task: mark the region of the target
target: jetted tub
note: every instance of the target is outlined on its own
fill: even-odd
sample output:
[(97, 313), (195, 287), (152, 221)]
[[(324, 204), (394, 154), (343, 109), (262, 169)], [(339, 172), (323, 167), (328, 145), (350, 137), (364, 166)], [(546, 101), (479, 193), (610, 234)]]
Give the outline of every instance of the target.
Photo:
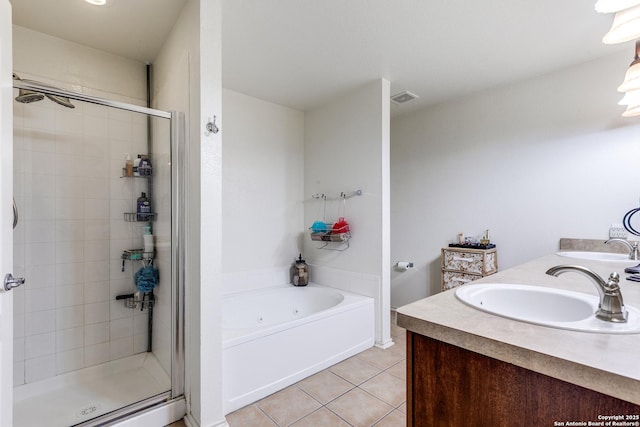
[(223, 378), (224, 412), (229, 413), (286, 387), (304, 378), (373, 346), (374, 342), (374, 299), (341, 291), (333, 288), (311, 284), (305, 287), (288, 286), (224, 296), (222, 307), (223, 341)]

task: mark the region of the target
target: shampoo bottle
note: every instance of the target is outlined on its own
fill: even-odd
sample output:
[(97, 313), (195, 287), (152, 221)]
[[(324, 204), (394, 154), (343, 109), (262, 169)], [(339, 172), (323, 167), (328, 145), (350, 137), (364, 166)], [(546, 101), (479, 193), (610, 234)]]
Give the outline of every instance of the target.
[(151, 211), (149, 199), (146, 197), (146, 193), (142, 192), (140, 197), (137, 200), (137, 221), (149, 221), (149, 215)]
[(148, 226), (143, 227), (145, 231), (143, 237), (144, 248), (143, 251), (143, 259), (153, 259), (154, 255), (154, 243), (153, 236), (151, 232), (151, 228), (152, 227)]

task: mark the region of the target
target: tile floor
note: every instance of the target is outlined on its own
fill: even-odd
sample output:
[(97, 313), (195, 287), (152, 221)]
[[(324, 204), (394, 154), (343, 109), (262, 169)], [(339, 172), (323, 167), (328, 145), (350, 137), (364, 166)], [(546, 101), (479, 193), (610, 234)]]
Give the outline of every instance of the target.
[(406, 416), (406, 391), (405, 330), (395, 325), (395, 312), (392, 312), (391, 332), (395, 345), (385, 350), (374, 347), (347, 359), (270, 396), (227, 415), (227, 421), (230, 427), (343, 427), (353, 426), (358, 427), (404, 427)]

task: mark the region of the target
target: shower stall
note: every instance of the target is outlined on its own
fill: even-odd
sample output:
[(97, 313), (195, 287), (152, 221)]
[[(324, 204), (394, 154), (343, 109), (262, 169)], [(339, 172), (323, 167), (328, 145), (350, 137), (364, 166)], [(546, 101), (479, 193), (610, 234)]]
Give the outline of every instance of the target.
[(183, 214), (184, 114), (157, 110), (123, 102), (108, 100), (64, 90), (34, 80), (22, 79), (14, 74), (14, 249), (14, 275), (25, 278), (25, 284), (14, 289), (14, 427), (43, 426), (53, 427), (106, 425), (152, 408), (161, 408), (184, 399), (184, 347)]

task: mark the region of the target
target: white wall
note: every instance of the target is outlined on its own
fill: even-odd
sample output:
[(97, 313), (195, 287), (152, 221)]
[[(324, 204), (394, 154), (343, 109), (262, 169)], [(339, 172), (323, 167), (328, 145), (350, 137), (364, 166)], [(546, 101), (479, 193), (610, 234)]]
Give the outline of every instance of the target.
[(190, 0), (182, 12), (154, 65), (156, 98), (161, 107), (187, 112), (187, 177), (186, 181), (187, 229), (187, 258), (186, 262), (187, 366), (186, 391), (188, 406), (188, 419), (191, 424), (204, 426), (225, 425), (222, 407), (221, 365), (221, 240), (221, 190), (222, 132), (213, 135), (205, 131), (205, 124), (216, 115), (218, 127), (223, 130), (221, 108), (221, 4), (219, 0)]
[[(388, 182), (389, 118), (389, 82), (382, 79), (366, 85), (356, 91), (305, 114), (304, 189), (305, 204), (304, 223), (307, 228), (316, 220), (322, 220), (322, 201), (312, 199), (313, 194), (326, 194), (333, 197), (361, 189), (364, 195), (346, 199), (345, 216), (350, 225), (352, 237), (349, 248), (342, 252), (318, 249), (318, 242), (311, 241), (305, 227), (303, 240), (305, 257), (312, 265), (311, 280), (318, 283), (368, 295), (376, 298), (376, 344), (383, 347), (390, 344), (389, 321), (389, 256), (385, 249), (388, 245), (389, 216)], [(341, 213), (342, 201), (330, 201), (326, 207), (326, 222), (335, 222)]]
[(223, 106), (225, 125), (222, 204), (223, 208), (223, 225), (222, 234), (224, 250), (222, 260), (224, 279), (224, 294), (289, 283), (288, 269), (301, 250), (300, 232), (303, 228), (303, 168), (304, 116), (302, 112), (267, 102), (229, 90), (223, 90)]
[(607, 239), (609, 224), (621, 221), (625, 212), (638, 205), (640, 170), (636, 165), (640, 152), (638, 119), (624, 119), (619, 116), (624, 109), (616, 104), (621, 96), (616, 92), (631, 59), (626, 55), (614, 55), (510, 86), (480, 93), (393, 119), (391, 161), (392, 238), (391, 243), (392, 261), (411, 260), (417, 268), (403, 272), (392, 272), (392, 306), (397, 307), (440, 291), (440, 248), (454, 241), (456, 234), (477, 235), (489, 228), (492, 241), (497, 244), (499, 268), (503, 269), (555, 251), (561, 237)]

